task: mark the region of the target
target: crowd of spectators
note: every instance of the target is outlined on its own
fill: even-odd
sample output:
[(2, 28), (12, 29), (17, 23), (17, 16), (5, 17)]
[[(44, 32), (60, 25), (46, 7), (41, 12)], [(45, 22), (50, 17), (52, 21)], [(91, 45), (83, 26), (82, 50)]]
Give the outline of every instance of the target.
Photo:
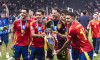
[(0, 5), (1, 7), (3, 3), (7, 3), (8, 6), (10, 11), (10, 14), (17, 13), (17, 15), (19, 11), (20, 13), (21, 8), (26, 7), (33, 10), (33, 11), (37, 11), (35, 10), (42, 8), (42, 9), (46, 9), (47, 6), (51, 11), (52, 6), (53, 7), (59, 7), (60, 9), (64, 9), (68, 7), (74, 8), (73, 9), (78, 11), (85, 10), (89, 10), (91, 12), (95, 12), (93, 11), (98, 9), (98, 6), (96, 4), (98, 3), (99, 5), (100, 1), (100, 0), (15, 0), (17, 1), (13, 0), (0, 0)]

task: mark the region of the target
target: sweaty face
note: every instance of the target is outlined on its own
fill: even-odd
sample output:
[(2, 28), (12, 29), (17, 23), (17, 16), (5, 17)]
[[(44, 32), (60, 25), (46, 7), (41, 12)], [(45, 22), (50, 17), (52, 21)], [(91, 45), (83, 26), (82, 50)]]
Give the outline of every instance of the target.
[(32, 16), (33, 15), (33, 11), (29, 10), (29, 16)]
[(27, 17), (28, 16), (28, 12), (26, 10), (22, 10), (21, 13), (21, 18), (23, 19)]
[(95, 19), (97, 19), (98, 15), (99, 14), (94, 14), (93, 17)]
[(36, 12), (36, 16), (37, 20), (42, 20), (43, 16), (41, 12)]
[(53, 18), (51, 19), (55, 20), (60, 17), (59, 16), (60, 14), (56, 11), (58, 10), (52, 10), (52, 13), (51, 14)]
[(5, 18), (5, 14), (1, 14), (1, 18), (4, 19)]
[(65, 21), (66, 19), (66, 15), (63, 13), (62, 12), (60, 18), (61, 16), (60, 20), (61, 18), (61, 21)]
[(68, 24), (72, 24), (73, 20), (73, 18), (71, 16), (67, 15), (66, 14), (66, 18), (65, 22)]

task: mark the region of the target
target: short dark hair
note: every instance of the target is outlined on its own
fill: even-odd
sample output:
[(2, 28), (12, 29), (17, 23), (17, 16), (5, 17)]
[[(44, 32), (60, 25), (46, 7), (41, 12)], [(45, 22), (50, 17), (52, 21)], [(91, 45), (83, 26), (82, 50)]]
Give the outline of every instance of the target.
[(64, 9), (60, 12), (63, 13), (66, 15), (69, 11), (66, 9)]
[(79, 16), (77, 12), (74, 12), (75, 16)]
[(83, 10), (82, 14), (83, 12), (83, 15), (86, 15), (87, 11), (88, 10)]
[(27, 13), (29, 13), (29, 9), (27, 8), (22, 8), (22, 10), (26, 10)]
[(35, 12), (41, 12), (42, 14), (43, 15), (44, 15), (44, 11), (41, 9), (39, 9)]
[(60, 12), (59, 8), (55, 7), (51, 9), (54, 10), (56, 10), (59, 14)]
[(75, 18), (75, 14), (71, 12), (70, 12), (65, 15), (70, 15), (70, 16)]

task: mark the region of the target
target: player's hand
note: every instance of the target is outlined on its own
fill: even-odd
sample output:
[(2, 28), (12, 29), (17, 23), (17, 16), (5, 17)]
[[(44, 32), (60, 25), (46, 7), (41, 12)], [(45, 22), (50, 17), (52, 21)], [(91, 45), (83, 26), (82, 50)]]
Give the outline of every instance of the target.
[(2, 5), (3, 7), (7, 7), (7, 5), (5, 4)]
[(41, 35), (42, 37), (46, 36), (45, 32), (44, 31)]
[(53, 31), (57, 36), (58, 32), (56, 31)]
[(60, 54), (60, 49), (56, 51), (58, 55), (59, 54)]
[(14, 50), (14, 46), (15, 45), (11, 44), (11, 50)]
[(47, 22), (45, 18), (43, 21), (44, 24)]
[(60, 49), (56, 51), (58, 55), (59, 54), (62, 54), (63, 50), (62, 52)]

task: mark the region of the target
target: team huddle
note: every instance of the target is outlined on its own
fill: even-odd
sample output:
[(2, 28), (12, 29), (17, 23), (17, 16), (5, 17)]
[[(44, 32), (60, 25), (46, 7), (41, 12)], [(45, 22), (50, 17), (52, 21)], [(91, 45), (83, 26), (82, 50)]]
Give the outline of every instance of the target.
[[(40, 9), (38, 9), (35, 13), (35, 17), (33, 16), (29, 16), (29, 9), (25, 8), (21, 9), (20, 18), (14, 21), (12, 30), (11, 35), (11, 48), (13, 52), (13, 58), (15, 58), (15, 60), (20, 60), (21, 54), (23, 59), (24, 60), (35, 60), (33, 59), (37, 58), (37, 60), (45, 60), (45, 54), (47, 53), (46, 60), (52, 60), (53, 58), (53, 54), (52, 48), (51, 50), (48, 44), (47, 45), (47, 52), (45, 52), (44, 50), (44, 46), (45, 42), (44, 41), (44, 37), (48, 35), (47, 34), (45, 31), (47, 28), (51, 28), (51, 29), (56, 36), (58, 41), (57, 43), (57, 47), (58, 46), (56, 51), (58, 60), (78, 60), (76, 59), (83, 60), (92, 60), (94, 55), (96, 57), (98, 54), (99, 46), (100, 28), (100, 21), (98, 19), (98, 14), (96, 11), (93, 15), (93, 20), (89, 21), (89, 23), (87, 27), (85, 28), (77, 19), (77, 14), (70, 12), (64, 9), (61, 11), (57, 8), (53, 8), (51, 11), (50, 15), (46, 20), (45, 18), (45, 14), (44, 10)], [(7, 22), (8, 21), (6, 17), (4, 18), (6, 19), (1, 19), (0, 17), (0, 21), (4, 21), (4, 23), (0, 23), (0, 30), (2, 26), (6, 28), (1, 30), (0, 31), (1, 32), (5, 31), (7, 32), (6, 26), (8, 25)], [(92, 46), (89, 41), (87, 37), (88, 35), (88, 29), (90, 29), (91, 27), (91, 32), (93, 40), (93, 47)], [(8, 33), (6, 33), (3, 35), (0, 33), (2, 37), (3, 36), (8, 35)], [(93, 49), (95, 53), (93, 55)], [(71, 53), (70, 50), (70, 49), (72, 49)], [(6, 38), (1, 38), (3, 39), (7, 38), (5, 37)], [(10, 55), (8, 53), (6, 54)], [(8, 52), (8, 50), (6, 51)]]

